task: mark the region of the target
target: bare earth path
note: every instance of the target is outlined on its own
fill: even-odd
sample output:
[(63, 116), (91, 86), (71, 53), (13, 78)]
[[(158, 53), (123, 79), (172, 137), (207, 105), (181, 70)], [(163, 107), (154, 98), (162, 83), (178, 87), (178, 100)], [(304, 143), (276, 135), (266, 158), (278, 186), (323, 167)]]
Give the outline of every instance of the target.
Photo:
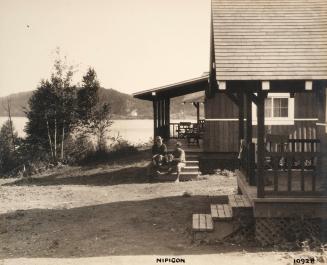
[[(149, 183), (144, 174), (144, 158), (136, 157), (126, 165), (101, 165), (86, 167), (70, 167), (34, 177), (30, 180), (4, 179), (0, 180), (0, 264), (138, 264), (141, 260), (143, 264), (156, 264), (156, 258), (183, 255), (187, 264), (244, 264), (250, 262), (254, 264), (293, 264), (292, 256), (279, 252), (264, 252), (259, 249), (228, 245), (196, 245), (192, 243), (191, 230), (191, 213), (208, 211), (210, 202), (215, 201), (216, 196), (234, 193), (236, 189), (236, 181), (234, 176), (211, 175), (199, 181), (179, 183)], [(301, 253), (295, 253), (296, 258)]]

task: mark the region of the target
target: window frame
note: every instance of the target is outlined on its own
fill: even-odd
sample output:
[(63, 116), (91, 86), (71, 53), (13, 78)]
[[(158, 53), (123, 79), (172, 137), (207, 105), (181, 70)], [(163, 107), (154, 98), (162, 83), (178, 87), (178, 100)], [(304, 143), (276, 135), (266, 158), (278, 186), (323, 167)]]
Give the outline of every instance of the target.
[[(294, 98), (291, 98), (289, 93), (268, 93), (268, 94), (267, 98), (271, 98), (272, 100), (272, 108), (271, 106), (272, 117), (266, 117), (265, 115), (265, 124), (268, 125), (294, 125)], [(286, 117), (274, 117), (274, 105), (273, 101), (278, 98), (287, 99), (288, 99), (288, 116)], [(252, 114), (253, 124), (256, 125), (257, 123), (257, 108), (255, 104), (252, 104)]]

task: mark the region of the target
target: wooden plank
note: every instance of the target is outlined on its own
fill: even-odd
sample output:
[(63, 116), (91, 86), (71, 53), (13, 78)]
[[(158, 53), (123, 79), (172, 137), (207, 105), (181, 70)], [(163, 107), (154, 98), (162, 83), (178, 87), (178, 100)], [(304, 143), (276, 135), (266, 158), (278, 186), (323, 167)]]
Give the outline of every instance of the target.
[(199, 217), (199, 227), (200, 231), (205, 231), (206, 229), (206, 219), (204, 214), (200, 214)]
[(272, 158), (273, 164), (274, 180), (274, 191), (278, 191), (278, 167), (279, 157), (274, 157)]
[(287, 175), (288, 173), (287, 182), (288, 192), (291, 192), (292, 190), (292, 169), (293, 159), (289, 158), (287, 161), (287, 173), (288, 171)]
[(219, 216), (217, 206), (216, 204), (211, 204), (210, 206), (211, 210), (211, 214), (212, 218), (218, 218)]
[(218, 213), (218, 214), (220, 218), (224, 218), (224, 210), (222, 205), (217, 205)]
[(300, 162), (301, 166), (301, 190), (303, 193), (305, 189), (305, 185), (304, 172), (305, 160), (303, 159), (302, 158)]
[(285, 191), (280, 191), (276, 192), (272, 191), (265, 191), (265, 193), (267, 196), (268, 197), (300, 197), (296, 199), (298, 199), (302, 197), (326, 197), (326, 195), (324, 192), (316, 191), (290, 191), (292, 192)]
[(232, 211), (231, 207), (227, 204), (225, 204), (223, 205), (226, 218), (228, 219), (232, 218)]
[(203, 215), (205, 216), (206, 224), (206, 230), (210, 230), (209, 231), (213, 230), (213, 221), (211, 215), (207, 214)]
[(211, 210), (212, 208), (211, 215), (212, 219), (221, 220), (227, 220), (232, 218), (232, 210), (229, 204), (218, 204), (216, 205), (211, 205)]
[(237, 205), (235, 199), (236, 198), (232, 195), (230, 195), (228, 196), (229, 202), (229, 203), (231, 206), (232, 207), (236, 207)]
[(192, 226), (193, 230), (199, 230), (200, 228), (199, 218), (199, 214), (193, 214), (192, 219), (193, 219), (192, 222)]

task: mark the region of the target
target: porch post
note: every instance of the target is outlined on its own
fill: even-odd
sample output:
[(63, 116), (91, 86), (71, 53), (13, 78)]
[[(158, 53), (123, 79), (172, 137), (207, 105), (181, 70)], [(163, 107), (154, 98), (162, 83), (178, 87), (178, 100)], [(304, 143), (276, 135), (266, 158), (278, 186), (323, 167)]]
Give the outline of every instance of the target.
[(322, 176), (327, 176), (327, 84), (322, 84), (316, 89), (316, 93), (318, 116), (317, 137), (320, 141), (321, 153), (321, 157), (319, 157), (318, 164), (318, 169), (319, 175), (323, 177), (323, 178), (322, 181), (323, 185), (326, 189), (327, 191), (327, 177)]
[(161, 98), (158, 102), (158, 135), (162, 137), (162, 101)]
[(166, 129), (165, 136), (167, 140), (170, 138), (170, 98), (166, 98), (164, 102), (165, 102), (165, 123)]
[(154, 134), (153, 132), (154, 138), (157, 136), (158, 136), (158, 104), (157, 100), (153, 100), (153, 120)]
[(252, 143), (253, 134), (252, 129), (252, 102), (250, 94), (250, 92), (247, 92), (245, 98), (245, 104), (246, 122), (245, 139), (247, 144), (250, 145), (248, 144)]
[(265, 134), (265, 100), (267, 93), (261, 91), (258, 93), (257, 112), (257, 165), (257, 197), (259, 198), (263, 198), (264, 196), (264, 166), (265, 144), (264, 140)]
[(247, 160), (246, 169), (247, 178), (248, 180), (250, 185), (256, 185), (255, 170), (255, 147), (253, 143), (252, 142), (253, 135), (252, 114), (252, 104), (251, 91), (247, 90), (246, 94), (244, 94), (245, 100), (245, 111), (246, 117), (245, 136), (244, 134), (246, 149), (247, 147), (247, 157), (246, 162)]
[(197, 124), (201, 123), (200, 122), (200, 103), (198, 102), (194, 103), (196, 104), (197, 114)]
[(238, 106), (239, 112), (238, 117), (239, 115), (239, 149), (240, 147), (242, 138), (244, 141), (244, 104), (243, 95), (240, 91), (238, 94), (238, 99), (239, 104)]

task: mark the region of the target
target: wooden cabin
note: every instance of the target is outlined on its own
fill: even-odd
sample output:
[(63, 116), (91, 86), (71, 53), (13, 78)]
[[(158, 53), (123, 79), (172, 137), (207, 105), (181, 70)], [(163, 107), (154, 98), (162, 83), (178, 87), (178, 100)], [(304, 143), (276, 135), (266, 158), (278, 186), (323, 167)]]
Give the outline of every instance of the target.
[[(239, 191), (241, 198), (239, 202), (234, 198), (226, 202), (232, 214), (237, 215), (242, 207), (249, 208), (255, 227), (256, 239), (263, 244), (285, 240), (285, 236), (294, 233), (292, 227), (297, 226), (316, 235), (326, 228), (327, 212), (327, 108), (327, 0), (262, 0), (258, 1), (246, 0), (212, 0), (210, 67), (209, 76), (167, 87), (138, 93), (136, 97), (153, 101), (155, 135), (159, 134), (169, 138), (169, 97), (205, 90), (205, 115), (202, 153), (231, 154), (237, 155), (240, 163), (237, 173)], [(220, 219), (218, 212), (213, 215), (211, 206), (211, 214), (192, 216), (198, 232), (212, 232), (216, 224), (212, 225), (214, 218)]]

